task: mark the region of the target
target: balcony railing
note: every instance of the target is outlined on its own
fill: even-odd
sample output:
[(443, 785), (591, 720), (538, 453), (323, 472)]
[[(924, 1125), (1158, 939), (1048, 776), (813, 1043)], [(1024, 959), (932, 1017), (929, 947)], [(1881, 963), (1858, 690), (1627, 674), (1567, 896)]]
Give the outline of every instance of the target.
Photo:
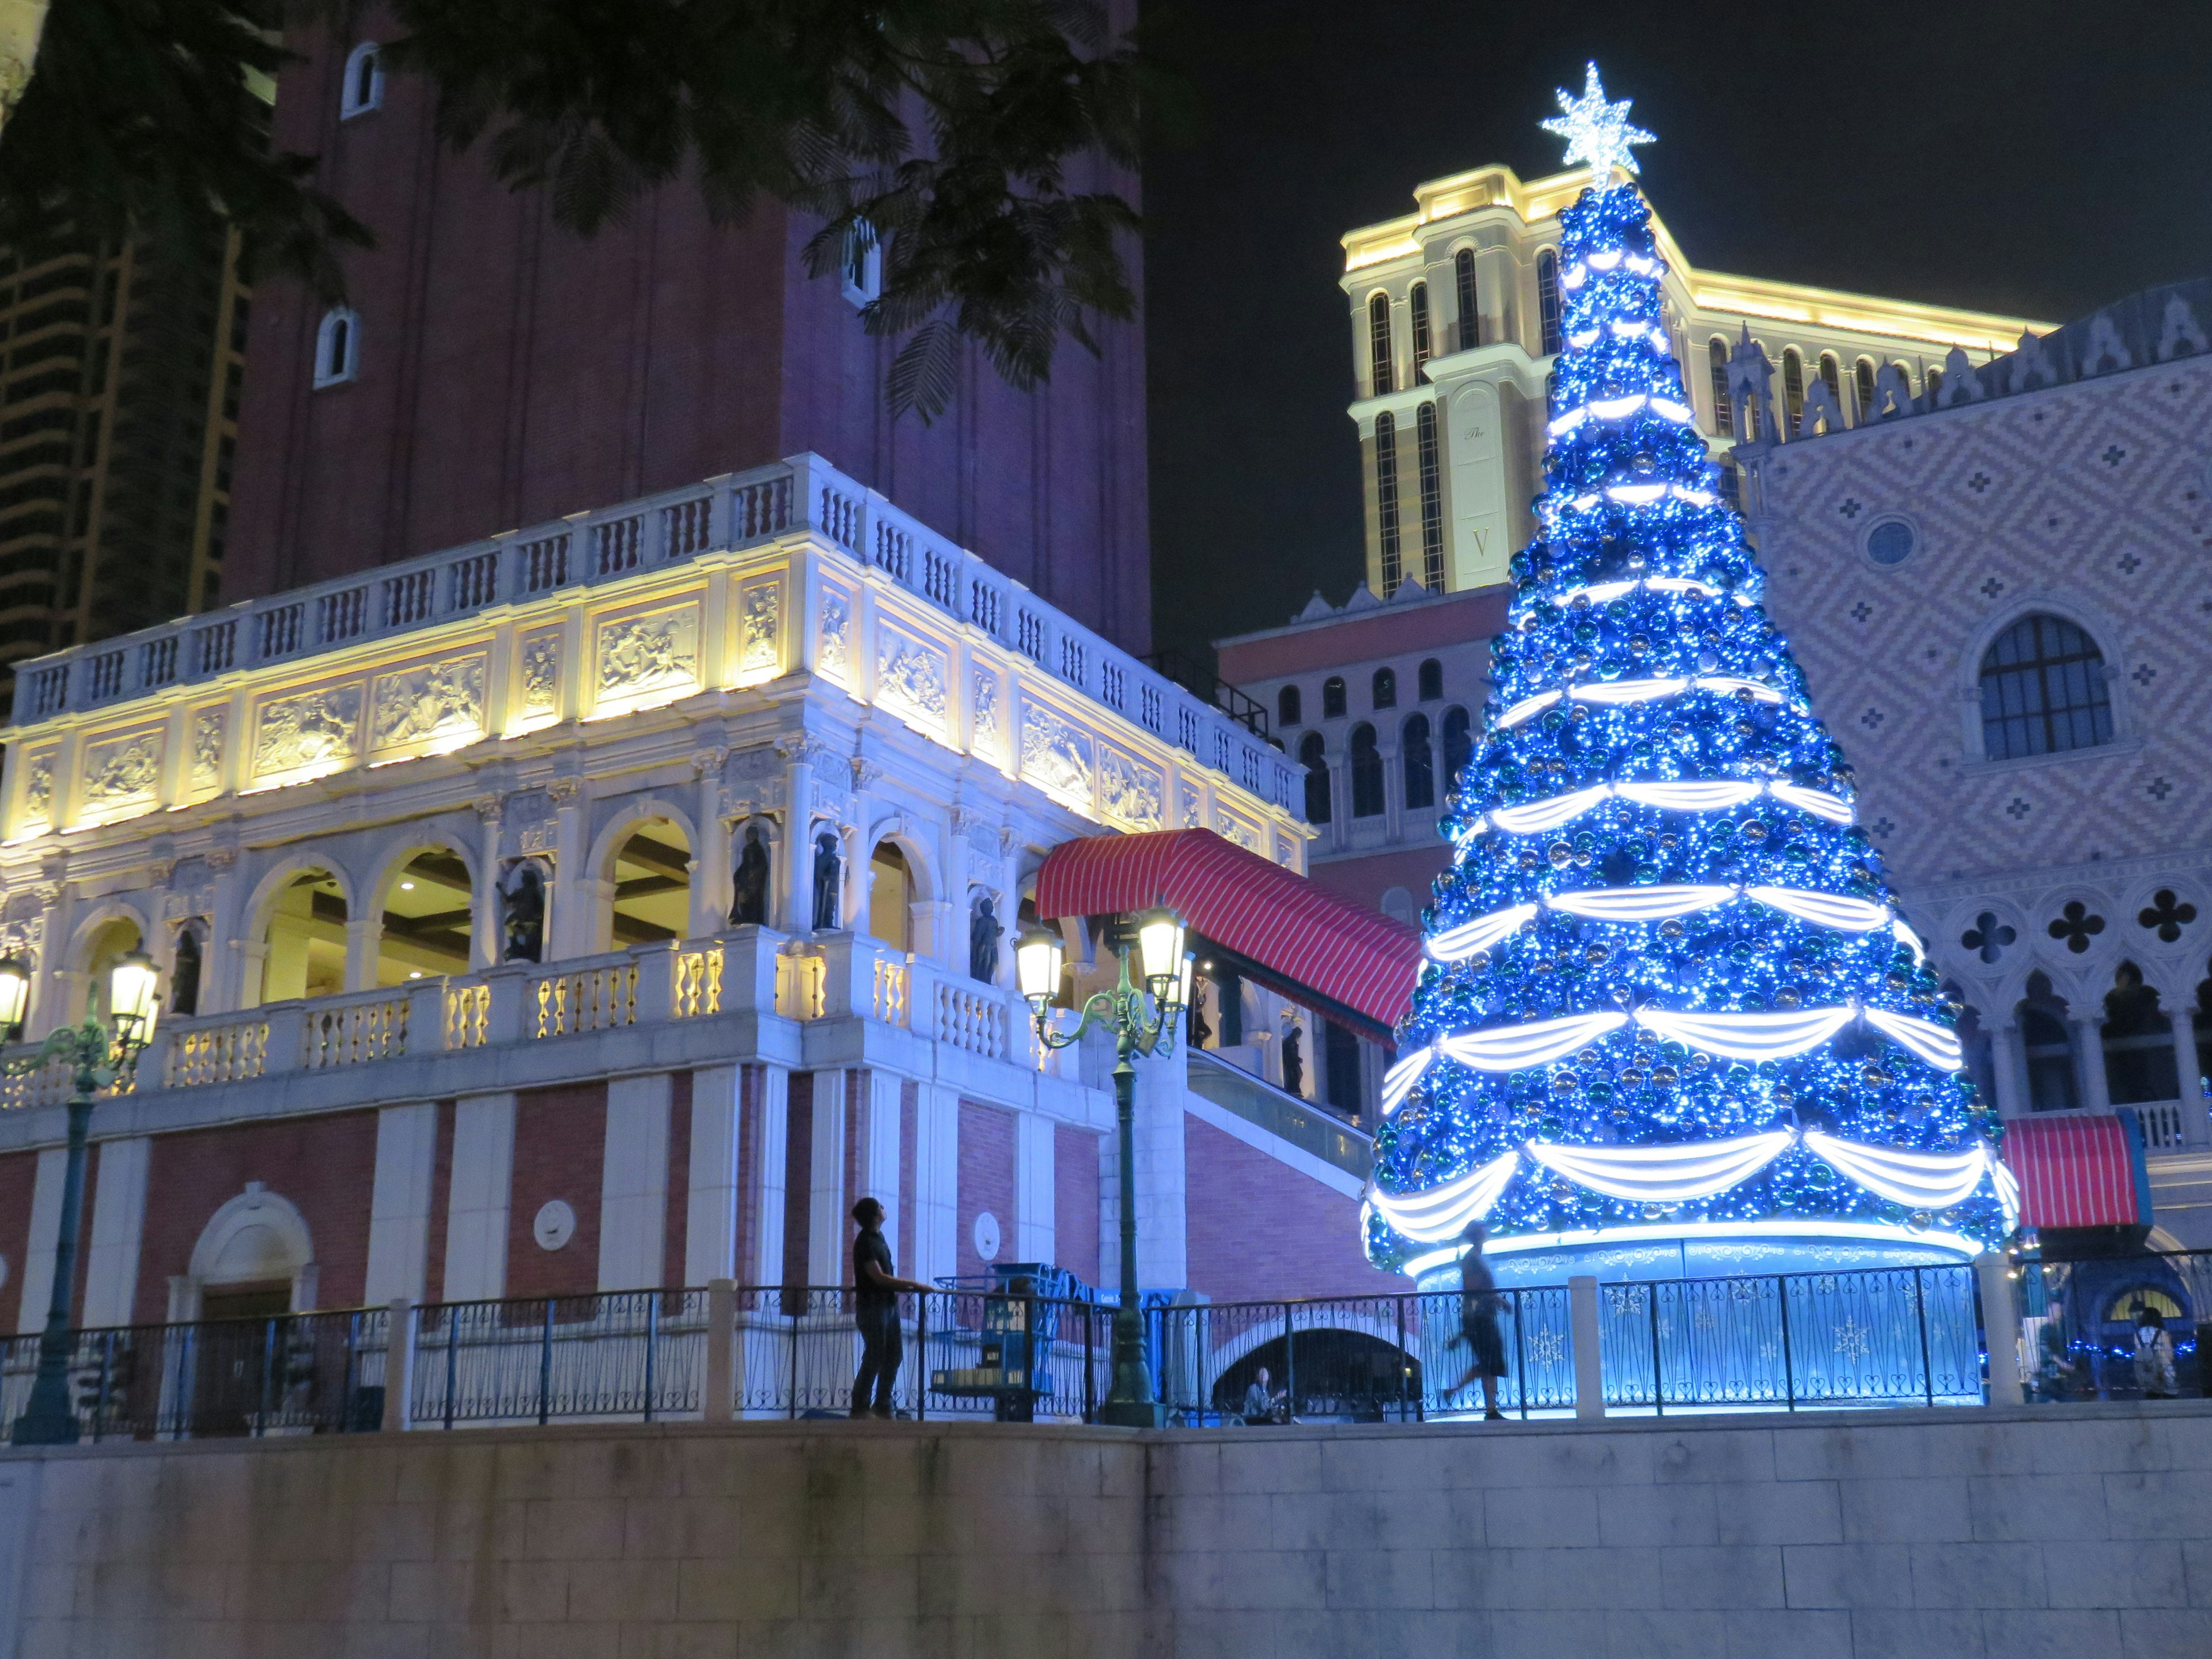
[[(85, 1438), (158, 1439), (586, 1421), (842, 1416), (861, 1347), (849, 1288), (711, 1285), (362, 1310), (71, 1333), (71, 1383)], [(1604, 1285), (1578, 1316), (1576, 1291), (1559, 1285), (1502, 1290), (1500, 1408), (1520, 1418), (1573, 1414), (1592, 1368), (1577, 1364), (1577, 1327), (1597, 1332), (1596, 1379), (1608, 1412), (1635, 1413), (1981, 1403), (1985, 1396), (1976, 1273), (1966, 1266)], [(1286, 1421), (1409, 1421), (1479, 1413), (1457, 1293), (1403, 1294), (1220, 1304), (1146, 1294), (1143, 1313), (1148, 1355), (1172, 1425)], [(1044, 1267), (1000, 1269), (997, 1285), (899, 1298), (907, 1359), (898, 1374), (894, 1408), (908, 1418), (1094, 1420), (1111, 1384), (1112, 1302)], [(12, 1423), (27, 1400), (39, 1339), (0, 1338), (0, 1427)]]

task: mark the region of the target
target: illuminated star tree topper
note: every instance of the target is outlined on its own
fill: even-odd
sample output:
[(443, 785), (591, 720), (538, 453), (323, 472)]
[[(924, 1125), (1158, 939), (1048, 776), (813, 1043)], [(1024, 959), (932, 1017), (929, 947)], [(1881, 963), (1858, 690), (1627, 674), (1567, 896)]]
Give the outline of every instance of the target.
[(1592, 167), (1594, 188), (1607, 189), (1616, 165), (1633, 176), (1641, 171), (1631, 147), (1655, 142), (1653, 134), (1629, 125), (1626, 118), (1633, 100), (1607, 103), (1594, 61), (1587, 64), (1585, 88), (1579, 100), (1562, 88), (1556, 93), (1562, 116), (1542, 122), (1543, 129), (1567, 140), (1566, 166), (1585, 161)]

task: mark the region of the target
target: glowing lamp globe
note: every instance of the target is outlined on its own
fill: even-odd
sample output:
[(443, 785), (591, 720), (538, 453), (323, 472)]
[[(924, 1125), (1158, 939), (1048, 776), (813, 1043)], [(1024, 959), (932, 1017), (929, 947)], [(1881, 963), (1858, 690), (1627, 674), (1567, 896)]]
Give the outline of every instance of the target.
[(129, 1046), (143, 1046), (150, 1036), (155, 1018), (158, 970), (150, 957), (142, 951), (126, 953), (111, 970), (109, 1009), (119, 1041)]
[(1039, 1010), (1058, 993), (1064, 956), (1064, 944), (1056, 931), (1034, 923), (1018, 934), (1015, 951), (1018, 983), (1021, 996)]
[(1184, 927), (1181, 919), (1172, 911), (1163, 907), (1145, 910), (1137, 919), (1138, 954), (1144, 980), (1164, 1001), (1178, 976), (1184, 953)]
[(11, 1038), (17, 1036), (26, 1014), (30, 982), (29, 964), (12, 955), (0, 959), (0, 1032)]

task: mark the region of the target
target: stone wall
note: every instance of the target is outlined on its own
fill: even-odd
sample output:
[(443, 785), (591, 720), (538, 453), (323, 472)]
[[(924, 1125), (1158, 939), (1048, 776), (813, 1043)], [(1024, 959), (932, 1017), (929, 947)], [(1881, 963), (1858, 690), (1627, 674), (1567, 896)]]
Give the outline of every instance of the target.
[(0, 1455), (0, 1659), (309, 1653), (362, 1656), (1098, 1655), (1164, 1659), (1376, 1654), (1869, 1659), (2087, 1652), (2131, 1659), (2202, 1655), (2212, 1643), (2212, 1405), (1910, 1412), (1611, 1423), (1199, 1431), (1148, 1436), (1086, 1428), (822, 1424), (605, 1427), (88, 1449)]

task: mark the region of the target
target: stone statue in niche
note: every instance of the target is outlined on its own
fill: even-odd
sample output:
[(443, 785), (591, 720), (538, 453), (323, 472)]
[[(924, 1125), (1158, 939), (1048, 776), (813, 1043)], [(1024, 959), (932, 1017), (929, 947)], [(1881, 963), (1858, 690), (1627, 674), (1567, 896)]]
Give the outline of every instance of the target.
[(839, 924), (839, 891), (841, 867), (837, 838), (835, 832), (825, 830), (817, 837), (814, 848), (811, 927), (817, 932), (836, 930)]
[(969, 972), (972, 978), (986, 984), (995, 983), (999, 967), (999, 945), (1004, 929), (996, 916), (994, 900), (987, 895), (977, 898), (971, 918), (969, 945)]
[(502, 948), (501, 960), (537, 962), (543, 960), (545, 909), (544, 874), (535, 860), (516, 860), (501, 885)]
[(1304, 1091), (1304, 1063), (1302, 1049), (1304, 1036), (1303, 1029), (1295, 1024), (1285, 1028), (1281, 1044), (1282, 1087), (1285, 1092), (1303, 1098)]
[(175, 1015), (188, 1017), (197, 1013), (203, 963), (201, 946), (196, 930), (188, 927), (179, 932), (171, 973), (171, 1012)]
[(729, 917), (732, 925), (767, 925), (771, 863), (762, 832), (757, 825), (748, 825), (744, 830), (744, 843), (733, 875), (733, 901)]

